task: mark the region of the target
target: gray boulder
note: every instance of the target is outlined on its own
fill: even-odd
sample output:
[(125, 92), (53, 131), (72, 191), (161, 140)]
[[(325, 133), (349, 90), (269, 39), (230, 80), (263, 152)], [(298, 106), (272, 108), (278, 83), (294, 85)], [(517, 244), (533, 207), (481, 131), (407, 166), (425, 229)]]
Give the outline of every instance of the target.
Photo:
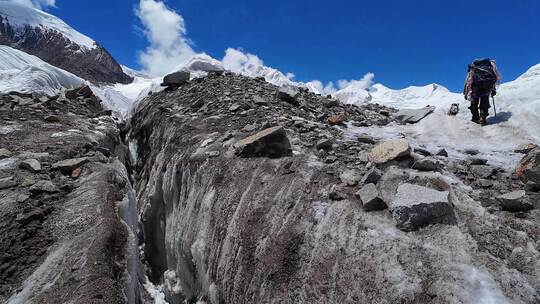
[(361, 200), (364, 210), (369, 211), (374, 211), (383, 210), (387, 208), (386, 204), (382, 198), (375, 184), (370, 183), (363, 186), (355, 195)]
[(435, 159), (431, 157), (427, 157), (420, 159), (413, 163), (412, 168), (413, 169), (421, 171), (437, 171), (440, 167), (441, 166), (439, 162)]
[(437, 156), (448, 157), (448, 152), (444, 149), (440, 149), (436, 154)]
[(403, 124), (409, 124), (407, 123), (413, 124), (418, 122), (430, 114), (435, 110), (435, 107), (433, 107), (429, 106), (424, 108), (418, 109), (402, 109), (397, 112), (394, 116), (395, 119), (399, 122)]
[(472, 156), (480, 154), (480, 151), (475, 149), (467, 149), (463, 151), (465, 154), (472, 155)]
[(431, 152), (430, 152), (427, 150), (423, 148), (416, 148), (415, 147), (414, 152), (421, 155), (425, 157), (432, 156)]
[(31, 193), (35, 195), (43, 193), (55, 193), (59, 192), (59, 190), (51, 181), (47, 181), (44, 180), (40, 181), (35, 184), (29, 189)]
[(374, 167), (373, 167), (366, 173), (361, 181), (362, 186), (363, 185), (370, 184), (377, 184), (381, 178), (382, 176), (382, 172), (378, 169)]
[(276, 127), (268, 128), (256, 134), (239, 141), (234, 145), (236, 154), (241, 157), (268, 157), (277, 158), (291, 155), (291, 145), (283, 127), (279, 126)]
[(65, 97), (69, 99), (75, 99), (78, 97), (89, 98), (93, 96), (94, 95), (90, 87), (86, 85), (83, 85), (83, 86), (70, 90), (65, 91)]
[(357, 137), (358, 142), (362, 143), (371, 144), (375, 144), (376, 142), (374, 138), (368, 135), (361, 135)]
[(319, 149), (329, 150), (332, 149), (333, 140), (332, 139), (324, 138), (319, 140), (318, 140), (316, 144), (316, 148)]
[(487, 159), (477, 158), (472, 158), (467, 161), (468, 165), (473, 166), (483, 165), (487, 165), (488, 161)]
[(408, 142), (404, 139), (395, 139), (381, 143), (376, 146), (369, 152), (368, 156), (368, 160), (376, 164), (381, 164), (397, 159), (404, 157), (409, 156), (411, 152), (411, 148)]
[(471, 171), (475, 178), (488, 179), (495, 175), (497, 171), (493, 167), (485, 165), (476, 165), (471, 167)]
[(35, 159), (28, 159), (23, 161), (19, 164), (19, 168), (35, 173), (40, 172), (42, 168), (41, 169), (41, 165), (39, 161)]
[(524, 190), (519, 190), (521, 191), (516, 191), (502, 195), (497, 198), (503, 210), (513, 212), (519, 212), (532, 210), (534, 207), (532, 203), (530, 202), (529, 198)]
[(243, 127), (242, 131), (246, 132), (250, 133), (248, 132), (252, 132), (256, 130), (257, 130), (258, 126), (255, 122), (254, 124), (249, 124)]
[(71, 175), (72, 171), (88, 162), (90, 160), (86, 157), (82, 157), (84, 158), (67, 159), (53, 164), (52, 166), (52, 170), (58, 170), (65, 175)]
[(300, 105), (300, 103), (297, 98), (298, 98), (299, 92), (294, 89), (286, 87), (283, 87), (278, 90), (278, 95), (277, 95), (280, 100), (284, 101), (293, 105), (298, 106)]
[(163, 80), (162, 86), (172, 86), (174, 87), (179, 86), (188, 82), (190, 78), (190, 72), (186, 71), (179, 71), (166, 75)]
[(0, 160), (4, 159), (9, 158), (12, 156), (12, 153), (8, 150), (4, 148), (1, 148), (0, 151)]
[(393, 201), (389, 203), (389, 207), (398, 228), (404, 231), (414, 231), (431, 224), (441, 224), (454, 225), (458, 223), (452, 205), (449, 201), (449, 191), (439, 191), (425, 187), (412, 184), (403, 184), (398, 187), (397, 193)]

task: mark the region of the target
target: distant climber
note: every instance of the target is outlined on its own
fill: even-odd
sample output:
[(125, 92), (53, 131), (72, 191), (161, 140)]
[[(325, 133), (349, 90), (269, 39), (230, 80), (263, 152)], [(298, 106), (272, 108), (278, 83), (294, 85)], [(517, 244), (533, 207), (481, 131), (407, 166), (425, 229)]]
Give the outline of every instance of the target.
[(470, 108), (472, 115), (472, 121), (481, 125), (485, 125), (489, 112), (490, 105), (489, 98), (496, 95), (496, 87), (501, 79), (495, 61), (488, 58), (488, 59), (475, 60), (474, 62), (468, 65), (468, 72), (465, 84), (464, 93), (465, 99), (471, 102)]

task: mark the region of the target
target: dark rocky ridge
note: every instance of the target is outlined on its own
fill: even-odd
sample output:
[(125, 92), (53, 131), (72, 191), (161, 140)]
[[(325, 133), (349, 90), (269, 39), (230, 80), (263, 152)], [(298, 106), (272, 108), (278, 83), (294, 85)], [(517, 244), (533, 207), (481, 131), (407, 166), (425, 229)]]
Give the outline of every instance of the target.
[(22, 31), (15, 31), (6, 17), (0, 15), (0, 44), (9, 46), (35, 56), (52, 65), (70, 72), (82, 78), (90, 81), (94, 83), (121, 83), (125, 84), (133, 82), (133, 78), (125, 74), (121, 67), (109, 53), (106, 49), (99, 45), (92, 49), (86, 49), (71, 41), (58, 32), (53, 30), (40, 27), (25, 26)]
[[(527, 213), (511, 213), (502, 210), (496, 201), (489, 199), (525, 186), (510, 173), (488, 165), (478, 166), (440, 156), (426, 156), (410, 153), (377, 165), (383, 177), (373, 178), (373, 164), (368, 164), (368, 153), (378, 140), (362, 136), (351, 136), (346, 127), (388, 124), (396, 111), (376, 105), (359, 107), (350, 106), (303, 91), (290, 93), (285, 99), (278, 88), (261, 80), (226, 73), (216, 74), (152, 95), (140, 102), (133, 113), (129, 138), (137, 149), (138, 158), (134, 171), (146, 265), (151, 281), (176, 288), (164, 290), (170, 303), (203, 301), (215, 303), (463, 303), (476, 301), (483, 293), (521, 303), (537, 303), (540, 299), (539, 263), (540, 221), (537, 194), (529, 193), (537, 208)], [(446, 224), (427, 225), (408, 232), (398, 230), (394, 219), (388, 210), (370, 212), (364, 209), (358, 195), (364, 173), (369, 173), (364, 179), (377, 184), (371, 196), (391, 203), (400, 184), (408, 183), (446, 193), (454, 218)], [(292, 147), (292, 155), (278, 158), (254, 157), (244, 158), (234, 150), (238, 141), (276, 125), (284, 128)], [(490, 181), (493, 185), (486, 190), (480, 180)]]

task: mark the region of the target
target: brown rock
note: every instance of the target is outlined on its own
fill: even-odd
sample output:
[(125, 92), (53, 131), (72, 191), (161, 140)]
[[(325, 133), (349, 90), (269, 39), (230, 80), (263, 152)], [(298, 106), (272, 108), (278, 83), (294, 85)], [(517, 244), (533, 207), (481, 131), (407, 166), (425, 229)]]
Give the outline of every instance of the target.
[(540, 185), (540, 148), (535, 148), (528, 153), (521, 161), (516, 169), (516, 173), (519, 179), (525, 183), (531, 182), (535, 184)]
[(343, 123), (347, 121), (348, 119), (345, 113), (341, 113), (339, 114), (333, 115), (328, 118), (328, 120), (327, 120), (330, 125), (338, 125)]
[(82, 172), (82, 168), (79, 167), (72, 171), (71, 176), (71, 177), (75, 179), (79, 178)]
[(389, 161), (397, 159), (410, 155), (411, 148), (408, 142), (404, 139), (395, 139), (393, 140), (387, 141), (377, 145), (372, 149), (368, 155), (368, 160), (376, 164), (380, 164), (385, 163)]
[(67, 175), (72, 174), (73, 171), (77, 168), (83, 165), (89, 161), (89, 159), (85, 157), (81, 158), (64, 160), (56, 163), (52, 165), (52, 169), (61, 171), (63, 174)]

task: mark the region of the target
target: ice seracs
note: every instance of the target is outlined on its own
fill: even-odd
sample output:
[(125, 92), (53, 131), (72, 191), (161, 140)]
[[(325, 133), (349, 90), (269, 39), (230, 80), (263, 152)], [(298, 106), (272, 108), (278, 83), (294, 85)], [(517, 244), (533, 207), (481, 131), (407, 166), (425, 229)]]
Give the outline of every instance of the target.
[(82, 85), (86, 81), (70, 73), (55, 67), (43, 61), (37, 57), (33, 56), (7, 46), (0, 45), (0, 92), (6, 93), (11, 91), (15, 91), (25, 93), (36, 93), (50, 96), (55, 95), (66, 89), (71, 89)]

